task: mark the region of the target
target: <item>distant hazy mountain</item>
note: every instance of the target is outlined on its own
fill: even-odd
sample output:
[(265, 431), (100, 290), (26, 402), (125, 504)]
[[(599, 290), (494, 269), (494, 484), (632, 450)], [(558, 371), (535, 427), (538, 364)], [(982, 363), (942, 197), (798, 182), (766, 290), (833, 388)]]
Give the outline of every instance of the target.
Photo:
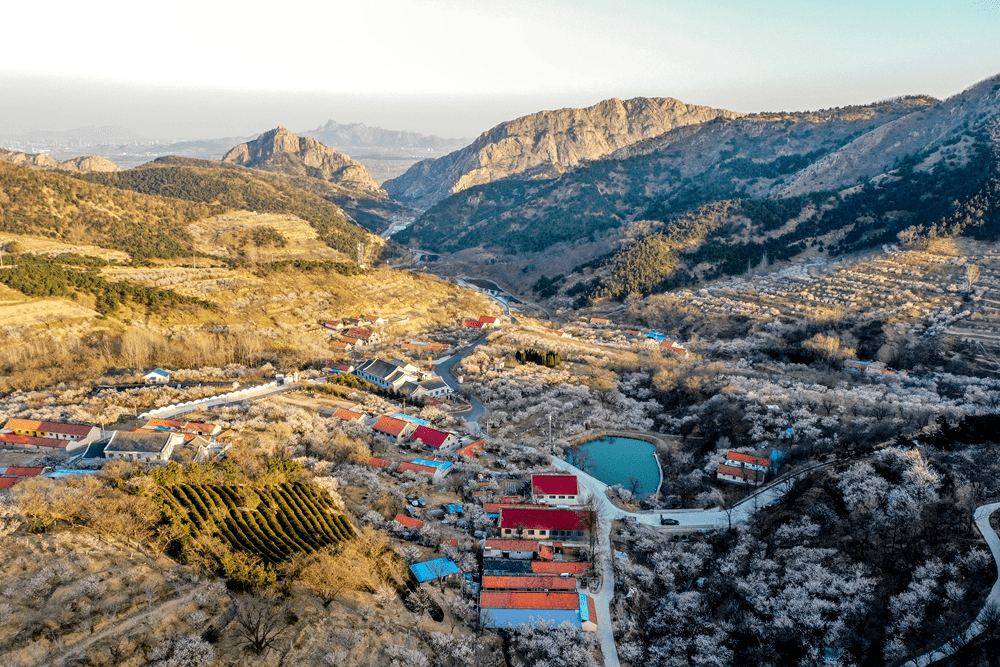
[(100, 156), (92, 156), (78, 157), (63, 161), (58, 160), (44, 153), (36, 154), (30, 154), (0, 148), (0, 160), (20, 165), (41, 169), (77, 172), (111, 172), (118, 171), (118, 167), (112, 162)]
[(426, 160), (415, 165), (403, 175), (384, 183), (387, 193), (402, 202), (426, 208), (450, 195), (474, 186), (509, 178), (552, 178), (586, 161), (602, 157), (631, 144), (660, 135), (675, 128), (700, 124), (719, 118), (731, 119), (742, 115), (734, 112), (687, 104), (671, 98), (635, 98), (629, 100), (609, 99), (587, 108), (543, 111), (503, 123), (484, 133), (470, 145), (436, 160)]
[(280, 127), (264, 133), (256, 139), (236, 146), (223, 157), (222, 161), (247, 167), (296, 176), (306, 176), (350, 188), (384, 196), (384, 192), (371, 178), (364, 166), (346, 155), (333, 150), (311, 137), (299, 137), (286, 128)]
[(117, 126), (86, 126), (64, 131), (36, 130), (19, 134), (6, 133), (0, 135), (0, 139), (47, 142), (58, 141), (88, 145), (97, 144), (124, 144), (146, 142), (150, 141), (128, 128)]
[(467, 138), (451, 139), (405, 131), (388, 130), (377, 127), (369, 127), (360, 123), (341, 124), (329, 119), (329, 121), (313, 130), (303, 132), (299, 135), (313, 137), (326, 145), (338, 148), (349, 148), (353, 147), (364, 148), (403, 149), (428, 149), (438, 152), (449, 152), (467, 145), (471, 140)]

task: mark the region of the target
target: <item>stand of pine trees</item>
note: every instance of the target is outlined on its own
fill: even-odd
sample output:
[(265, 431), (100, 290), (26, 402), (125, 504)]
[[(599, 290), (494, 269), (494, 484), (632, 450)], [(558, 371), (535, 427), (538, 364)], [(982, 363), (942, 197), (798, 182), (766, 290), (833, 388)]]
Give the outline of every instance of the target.
[(529, 348), (524, 350), (517, 350), (515, 357), (519, 363), (533, 363), (551, 368), (558, 366), (561, 362), (561, 358), (558, 352), (550, 351), (543, 353), (533, 348)]

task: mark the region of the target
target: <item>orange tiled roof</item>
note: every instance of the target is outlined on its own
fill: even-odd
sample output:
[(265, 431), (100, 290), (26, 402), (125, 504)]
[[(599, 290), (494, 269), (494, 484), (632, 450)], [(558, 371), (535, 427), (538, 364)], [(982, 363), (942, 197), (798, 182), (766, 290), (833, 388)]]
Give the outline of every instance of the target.
[(337, 408), (333, 416), (347, 421), (352, 421), (361, 419), (365, 416), (361, 413), (352, 411), (342, 408)]
[(519, 592), (497, 591), (485, 591), (481, 593), (480, 604), (481, 608), (526, 609), (558, 609), (575, 610), (579, 609), (580, 603), (579, 595), (575, 592)]
[(560, 574), (564, 572), (578, 575), (582, 574), (593, 567), (591, 563), (557, 562), (532, 562), (532, 571), (537, 574)]
[(372, 427), (374, 430), (397, 437), (410, 425), (410, 422), (383, 415), (376, 422)]
[(516, 590), (520, 589), (537, 590), (576, 590), (577, 580), (571, 577), (516, 575), (505, 576), (493, 575), (483, 575), (482, 580), (482, 589), (509, 589)]
[(416, 529), (423, 528), (424, 522), (414, 518), (401, 514), (397, 514), (394, 519), (394, 521), (407, 528)]

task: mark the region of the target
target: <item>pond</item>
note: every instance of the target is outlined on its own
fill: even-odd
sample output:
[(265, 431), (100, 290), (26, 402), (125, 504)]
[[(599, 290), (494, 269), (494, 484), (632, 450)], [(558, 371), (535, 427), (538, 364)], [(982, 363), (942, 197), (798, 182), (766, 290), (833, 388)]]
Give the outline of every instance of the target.
[(655, 447), (652, 443), (632, 438), (611, 436), (588, 442), (567, 452), (568, 461), (574, 464), (574, 458), (579, 459), (578, 451), (588, 452), (584, 470), (608, 485), (620, 484), (626, 488), (630, 488), (630, 477), (636, 477), (642, 485), (637, 489), (640, 497), (657, 492), (661, 478), (659, 464), (655, 455)]

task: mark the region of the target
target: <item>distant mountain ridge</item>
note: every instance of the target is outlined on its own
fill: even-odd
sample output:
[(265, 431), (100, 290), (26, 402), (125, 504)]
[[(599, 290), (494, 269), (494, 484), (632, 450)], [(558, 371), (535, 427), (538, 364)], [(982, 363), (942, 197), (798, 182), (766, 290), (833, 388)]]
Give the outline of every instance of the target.
[[(433, 251), (453, 254), (456, 262), (472, 262), (476, 252), (485, 252), (498, 276), (513, 285), (542, 284), (548, 292), (624, 296), (638, 284), (646, 292), (744, 272), (762, 263), (787, 260), (808, 252), (835, 255), (867, 250), (884, 244), (958, 233), (996, 239), (1000, 231), (1000, 75), (979, 83), (943, 102), (926, 96), (905, 97), (874, 104), (810, 112), (754, 114), (686, 125), (621, 148), (600, 159), (583, 162), (555, 178), (532, 179), (530, 173), (471, 187), (441, 200), (395, 239)], [(592, 281), (607, 280), (609, 271), (631, 274), (614, 281), (619, 287), (606, 289)], [(548, 280), (555, 274), (562, 280), (554, 289)]]
[(421, 161), (401, 176), (383, 183), (387, 192), (401, 202), (426, 208), (451, 195), (477, 185), (510, 178), (524, 179), (552, 178), (587, 161), (603, 157), (619, 149), (681, 127), (701, 124), (711, 120), (738, 118), (744, 114), (689, 104), (670, 98), (636, 98), (624, 101), (613, 98), (583, 109), (570, 108), (534, 113), (499, 125), (484, 133), (468, 146), (438, 159)]
[(44, 153), (32, 154), (0, 148), (0, 160), (15, 164), (39, 169), (75, 172), (114, 172), (119, 170), (117, 165), (103, 157), (94, 155), (74, 158), (63, 161), (58, 160)]
[(430, 149), (436, 151), (450, 151), (458, 149), (470, 143), (471, 139), (467, 138), (452, 139), (406, 131), (389, 130), (378, 127), (370, 127), (361, 123), (343, 124), (330, 120), (315, 129), (298, 133), (299, 135), (313, 137), (328, 146), (339, 148), (353, 147), (362, 148), (407, 149)]
[(85, 126), (64, 131), (42, 130), (35, 130), (17, 133), (0, 133), (0, 139), (22, 141), (50, 141), (57, 140), (73, 142), (84, 144), (126, 144), (150, 141), (130, 129), (122, 126), (113, 125), (111, 126)]
[(260, 135), (257, 139), (237, 145), (223, 156), (222, 162), (295, 176), (307, 176), (382, 197), (386, 194), (371, 178), (364, 166), (346, 155), (333, 150), (311, 137), (299, 137), (286, 128), (281, 126)]

